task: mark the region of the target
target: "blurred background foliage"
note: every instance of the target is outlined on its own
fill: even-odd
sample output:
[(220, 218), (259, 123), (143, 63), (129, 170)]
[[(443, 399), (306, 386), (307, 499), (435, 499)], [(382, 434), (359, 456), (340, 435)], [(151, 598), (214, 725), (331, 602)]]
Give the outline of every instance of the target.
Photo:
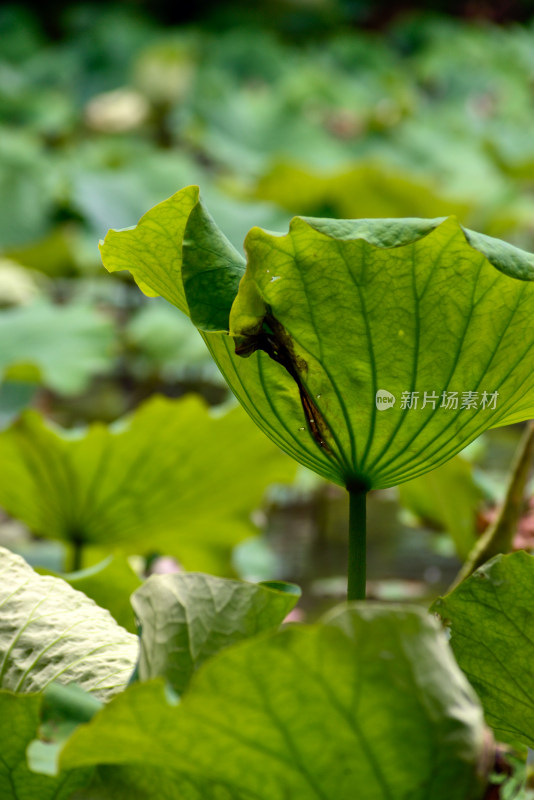
[[(174, 399), (196, 392), (223, 418), (231, 399), (196, 330), (164, 301), (146, 299), (125, 277), (106, 274), (96, 245), (110, 227), (132, 226), (147, 209), (189, 183), (199, 184), (214, 218), (238, 248), (252, 225), (283, 231), (294, 214), (345, 217), (457, 215), (463, 224), (534, 251), (534, 22), (531, 2), (412, 3), (357, 0), (262, 0), (256, 3), (203, 1), (187, 6), (154, 1), (118, 4), (26, 3), (0, 7), (0, 407), (0, 471), (16, 486), (15, 464), (35, 472), (29, 453), (38, 440), (22, 435), (34, 426), (46, 443), (43, 423), (23, 410), (31, 405), (61, 440), (94, 441), (106, 428), (79, 431), (91, 422), (112, 423), (158, 392)], [(16, 502), (0, 498), (6, 511), (0, 526), (0, 542), (24, 554), (33, 564), (59, 571), (130, 553), (129, 564), (142, 576), (151, 570), (180, 568), (175, 559), (187, 551), (186, 566), (252, 579), (281, 578), (299, 581), (307, 590), (309, 607), (334, 601), (344, 592), (346, 503), (343, 493), (299, 469), (295, 481), (285, 456), (267, 455), (271, 469), (223, 437), (205, 449), (205, 499), (211, 513), (196, 514), (191, 498), (202, 497), (198, 468), (189, 475), (194, 491), (183, 487), (193, 436), (165, 436), (165, 420), (153, 447), (173, 449), (164, 480), (177, 491), (160, 514), (143, 516), (148, 488), (134, 481), (129, 511), (137, 537), (124, 549), (104, 518), (80, 556), (80, 525), (56, 532), (57, 525), (41, 523), (31, 509), (57, 495), (58, 520), (65, 495), (64, 461), (41, 442), (41, 490), (30, 487)], [(518, 432), (509, 428), (489, 434), (443, 468), (399, 489), (374, 493), (370, 499), (370, 594), (391, 599), (434, 596), (453, 577), (459, 561), (494, 516)], [(534, 539), (534, 505), (525, 511), (516, 546), (530, 547)], [(207, 426), (198, 421), (198, 447), (203, 449)], [(243, 418), (241, 437), (256, 433)], [(96, 468), (94, 493), (105, 479)], [(181, 536), (186, 546), (164, 546)], [(74, 471), (83, 476), (83, 457)]]

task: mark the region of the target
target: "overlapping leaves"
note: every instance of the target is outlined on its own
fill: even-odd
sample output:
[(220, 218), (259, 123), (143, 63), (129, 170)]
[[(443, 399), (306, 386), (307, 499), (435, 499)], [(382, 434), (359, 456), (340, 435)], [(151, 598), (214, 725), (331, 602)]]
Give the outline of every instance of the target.
[[(17, 734), (0, 765), (0, 785), (7, 780), (6, 798), (22, 800), (25, 792), (56, 792), (59, 798), (78, 788), (81, 796), (146, 797), (283, 800), (289, 791), (304, 800), (334, 796), (348, 800), (365, 784), (369, 800), (388, 800), (391, 796), (420, 800), (446, 800), (453, 780), (458, 799), (472, 800), (482, 793), (489, 756), (480, 705), (455, 663), (437, 623), (420, 608), (360, 605), (339, 608), (317, 625), (278, 626), (299, 595), (292, 586), (278, 584), (252, 585), (195, 574), (152, 577), (137, 593), (133, 603), (143, 627), (143, 651), (136, 681), (104, 706), (76, 687), (49, 686), (55, 672), (63, 684), (75, 680), (96, 696), (118, 672), (117, 654), (101, 624), (106, 614), (60, 579), (37, 576), (21, 559), (4, 551), (1, 559), (10, 568), (2, 605), (8, 610), (0, 640), (7, 643), (9, 688), (25, 688), (18, 679), (22, 670), (33, 688), (46, 688), (44, 717), (37, 731), (40, 698), (0, 692), (0, 706), (17, 720)], [(155, 675), (166, 676), (182, 696), (178, 705), (175, 697)], [(29, 768), (23, 751), (36, 734), (45, 741), (34, 741), (28, 749)], [(107, 617), (108, 629), (120, 629)], [(28, 652), (35, 661), (28, 670)]]
[(35, 798), (42, 800), (70, 800), (76, 790), (84, 786), (89, 781), (92, 772), (91, 768), (63, 772), (57, 776), (39, 774), (29, 768), (26, 757), (26, 748), (36, 735), (40, 721), (40, 708), (42, 698), (38, 695), (16, 695), (0, 689), (0, 739), (2, 743), (2, 754), (0, 760), (0, 796), (5, 800), (29, 800)]
[(306, 800), (333, 798), (348, 800), (358, 795), (364, 785), (367, 800), (386, 800), (391, 797), (415, 800), (448, 800), (452, 784), (458, 800), (479, 797), (484, 780), (477, 776), (483, 754), (483, 725), (479, 704), (451, 657), (444, 639), (433, 620), (420, 610), (360, 606), (338, 612), (327, 624), (291, 627), (228, 648), (202, 666), (178, 706), (169, 702), (159, 681), (133, 685), (72, 736), (59, 761), (64, 770), (101, 763), (125, 767), (173, 769), (175, 786), (187, 800), (200, 798), (282, 800), (290, 795)]
[[(146, 214), (134, 230), (109, 232), (101, 251), (108, 270), (129, 269), (142, 287), (160, 295), (191, 316), (236, 396), (257, 424), (284, 450), (311, 469), (341, 485), (374, 488), (394, 485), (426, 472), (451, 458), (485, 429), (534, 416), (534, 330), (530, 323), (534, 313), (534, 257), (505, 243), (462, 228), (455, 219), (347, 220), (294, 219), (286, 236), (252, 228), (245, 241), (247, 262), (230, 244), (201, 205), (197, 187), (187, 187)], [(380, 408), (380, 397), (385, 392), (395, 403)]]

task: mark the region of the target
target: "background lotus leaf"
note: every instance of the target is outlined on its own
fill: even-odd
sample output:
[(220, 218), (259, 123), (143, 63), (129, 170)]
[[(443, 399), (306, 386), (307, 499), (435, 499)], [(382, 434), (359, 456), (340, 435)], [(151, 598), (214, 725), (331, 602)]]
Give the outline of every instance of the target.
[(178, 557), (187, 568), (228, 570), (232, 546), (256, 532), (249, 515), (260, 504), (265, 489), (271, 482), (292, 480), (296, 466), (256, 430), (239, 407), (223, 413), (211, 413), (201, 399), (192, 395), (176, 400), (155, 396), (139, 408), (131, 417), (111, 426), (97, 423), (84, 430), (74, 432), (48, 426), (36, 412), (27, 411), (12, 427), (0, 434), (0, 505), (13, 516), (22, 520), (38, 535), (65, 540), (78, 545), (107, 545), (111, 540), (115, 549), (133, 553), (162, 553)]

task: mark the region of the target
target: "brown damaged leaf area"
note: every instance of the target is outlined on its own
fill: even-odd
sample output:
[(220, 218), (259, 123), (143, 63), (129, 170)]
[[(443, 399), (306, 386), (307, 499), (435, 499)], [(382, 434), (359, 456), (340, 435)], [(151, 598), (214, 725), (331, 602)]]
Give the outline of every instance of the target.
[(329, 455), (334, 455), (326, 440), (330, 434), (328, 427), (322, 415), (305, 386), (301, 376), (306, 374), (308, 370), (307, 362), (295, 353), (291, 338), (283, 326), (272, 314), (269, 308), (263, 319), (260, 329), (256, 326), (249, 332), (243, 331), (235, 348), (236, 355), (246, 357), (259, 350), (263, 351), (273, 360), (282, 366), (296, 383), (308, 428), (315, 442)]

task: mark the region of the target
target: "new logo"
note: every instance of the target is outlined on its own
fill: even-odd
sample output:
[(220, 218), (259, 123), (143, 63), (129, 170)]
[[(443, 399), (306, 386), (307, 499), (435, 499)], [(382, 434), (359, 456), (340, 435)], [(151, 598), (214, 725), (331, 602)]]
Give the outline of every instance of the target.
[(392, 407), (395, 404), (396, 400), (395, 396), (389, 392), (385, 390), (378, 390), (376, 393), (376, 399), (375, 397), (376, 406), (378, 410), (385, 410)]

